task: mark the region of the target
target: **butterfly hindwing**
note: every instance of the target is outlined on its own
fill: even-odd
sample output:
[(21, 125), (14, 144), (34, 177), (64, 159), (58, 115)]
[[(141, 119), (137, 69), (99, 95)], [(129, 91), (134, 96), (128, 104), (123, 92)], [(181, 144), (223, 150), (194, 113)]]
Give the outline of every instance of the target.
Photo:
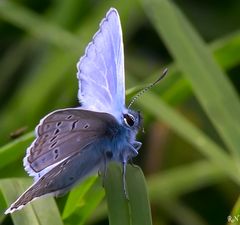
[(51, 194), (56, 196), (65, 194), (76, 182), (80, 182), (87, 176), (99, 169), (104, 163), (102, 152), (98, 151), (95, 144), (101, 144), (96, 142), (85, 147), (82, 151), (78, 152), (66, 159), (61, 162), (45, 174), (43, 175), (18, 198), (9, 208), (5, 213), (11, 213), (16, 210), (18, 210), (33, 200), (44, 195)]

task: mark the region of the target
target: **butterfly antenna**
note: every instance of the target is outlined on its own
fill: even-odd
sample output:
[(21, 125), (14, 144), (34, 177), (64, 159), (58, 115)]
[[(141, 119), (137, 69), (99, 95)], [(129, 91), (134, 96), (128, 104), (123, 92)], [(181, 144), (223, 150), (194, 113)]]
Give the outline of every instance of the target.
[(129, 109), (137, 99), (143, 94), (154, 86), (161, 80), (163, 79), (168, 72), (168, 68), (165, 68), (164, 71), (163, 71), (161, 76), (154, 82), (150, 84), (146, 87), (139, 91), (132, 99), (128, 107)]

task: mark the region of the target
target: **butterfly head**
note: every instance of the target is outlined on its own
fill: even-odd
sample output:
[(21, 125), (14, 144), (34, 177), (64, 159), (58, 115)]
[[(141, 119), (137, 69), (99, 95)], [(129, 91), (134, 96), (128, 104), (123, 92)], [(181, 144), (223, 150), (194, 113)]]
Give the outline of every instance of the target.
[(130, 109), (128, 109), (126, 113), (123, 114), (123, 122), (124, 126), (128, 128), (129, 129), (136, 131), (138, 131), (141, 126), (142, 121), (142, 117), (139, 111), (137, 112)]

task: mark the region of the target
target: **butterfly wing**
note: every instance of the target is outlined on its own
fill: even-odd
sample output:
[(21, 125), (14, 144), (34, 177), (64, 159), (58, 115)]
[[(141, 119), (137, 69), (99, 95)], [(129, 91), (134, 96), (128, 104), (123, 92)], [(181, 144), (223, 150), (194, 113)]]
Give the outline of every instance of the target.
[(108, 131), (112, 125), (117, 123), (116, 119), (108, 113), (100, 113), (86, 110), (76, 109), (65, 109), (63, 110), (58, 110), (48, 115), (42, 119), (36, 130), (37, 138), (28, 149), (24, 162), (25, 170), (37, 180), (61, 162), (84, 149), (89, 145), (112, 133)]
[(79, 88), (78, 97), (81, 104), (81, 109), (68, 109), (55, 111), (44, 118), (36, 129), (37, 137), (33, 144), (28, 148), (26, 157), (24, 159), (25, 170), (31, 175), (35, 177), (35, 183), (15, 201), (5, 213), (10, 213), (21, 208), (29, 202), (38, 197), (51, 193), (58, 194), (62, 194), (78, 181), (97, 169), (99, 169), (104, 162), (104, 157), (103, 152), (112, 145), (107, 145), (107, 142), (117, 134), (122, 118), (122, 114), (126, 112), (125, 103), (125, 83), (123, 45), (121, 25), (118, 13), (116, 9), (110, 9), (106, 16), (100, 24), (99, 30), (94, 36), (92, 41), (86, 49), (85, 54), (80, 60), (77, 65), (78, 71), (77, 75), (79, 82)]
[[(57, 195), (61, 195), (66, 193), (75, 183), (80, 181), (93, 172), (94, 172), (100, 168), (104, 162), (102, 153), (96, 150), (96, 144), (92, 144), (82, 149), (82, 151), (78, 152), (66, 159), (61, 162), (45, 174), (32, 185), (6, 210), (5, 214), (11, 213), (24, 207), (28, 203), (37, 198), (48, 194)], [(96, 143), (98, 147), (100, 143)]]
[(101, 112), (106, 112), (112, 114), (120, 121), (121, 116), (125, 108), (125, 86), (124, 63), (124, 55), (121, 25), (118, 13), (116, 9), (111, 8), (106, 15), (100, 24), (99, 30), (97, 32), (94, 36), (92, 42), (90, 42), (86, 49), (85, 54), (80, 60), (77, 65), (78, 71), (77, 75), (79, 82), (79, 88), (78, 97), (82, 107), (86, 109)]

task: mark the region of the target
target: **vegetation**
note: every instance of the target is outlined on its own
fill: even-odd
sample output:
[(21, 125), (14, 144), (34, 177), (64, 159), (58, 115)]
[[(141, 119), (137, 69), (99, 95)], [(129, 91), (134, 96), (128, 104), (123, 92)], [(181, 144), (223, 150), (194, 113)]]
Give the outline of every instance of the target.
[[(240, 182), (240, 104), (239, 97), (240, 35), (239, 28), (240, 2), (236, 0), (225, 1), (199, 2), (163, 0), (132, 0), (127, 3), (122, 1), (81, 1), (77, 0), (59, 1), (1, 0), (0, 5), (0, 29), (1, 33), (0, 54), (0, 119), (1, 123), (0, 136), (0, 224), (68, 224), (130, 224), (203, 225), (240, 224), (240, 206), (238, 197)], [(66, 196), (55, 199), (50, 197), (39, 199), (20, 211), (9, 216), (4, 215), (5, 210), (32, 182), (23, 169), (22, 162), (26, 149), (34, 139), (34, 128), (43, 116), (55, 109), (78, 106), (77, 95), (76, 63), (96, 30), (100, 21), (111, 6), (117, 8), (121, 18), (124, 38), (127, 94), (127, 102), (140, 89), (156, 79), (167, 66), (169, 73), (159, 85), (138, 99), (134, 108), (141, 111), (144, 118), (144, 133), (140, 133), (138, 138), (144, 143), (139, 155), (134, 161), (139, 167), (127, 166), (127, 182), (130, 201), (126, 200), (122, 191), (121, 168), (115, 164), (111, 165), (103, 189), (101, 177), (93, 176), (75, 188)], [(14, 135), (21, 130), (26, 133), (14, 139), (10, 139), (10, 134)]]

